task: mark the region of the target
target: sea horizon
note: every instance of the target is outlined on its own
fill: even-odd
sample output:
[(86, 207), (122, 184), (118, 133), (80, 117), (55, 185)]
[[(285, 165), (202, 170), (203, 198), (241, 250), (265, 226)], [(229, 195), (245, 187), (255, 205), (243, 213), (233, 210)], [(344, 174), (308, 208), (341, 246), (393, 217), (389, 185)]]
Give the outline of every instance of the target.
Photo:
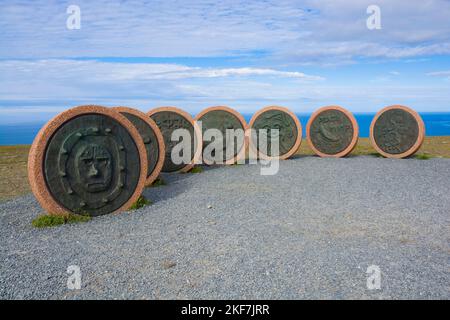
[[(33, 121), (9, 123), (0, 123), (0, 146), (27, 145), (31, 145), (39, 130), (44, 126), (47, 121)], [(450, 136), (450, 112), (419, 112), (424, 122), (426, 131), (426, 136)], [(364, 138), (369, 137), (369, 130), (371, 122), (376, 113), (374, 112), (353, 112), (359, 127), (359, 137)], [(302, 113), (297, 112), (296, 114), (302, 126), (303, 134), (304, 139), (306, 136), (306, 125), (308, 120), (312, 113), (300, 112)], [(244, 118), (248, 123), (253, 115), (253, 113), (241, 113)]]

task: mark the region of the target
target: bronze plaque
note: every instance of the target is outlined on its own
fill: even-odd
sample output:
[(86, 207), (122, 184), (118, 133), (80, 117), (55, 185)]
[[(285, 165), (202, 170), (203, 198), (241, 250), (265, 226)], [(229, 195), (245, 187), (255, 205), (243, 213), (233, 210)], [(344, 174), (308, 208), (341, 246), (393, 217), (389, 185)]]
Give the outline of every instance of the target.
[[(257, 116), (252, 125), (252, 129), (254, 129), (257, 138), (254, 144), (260, 152), (259, 133), (260, 129), (266, 130), (267, 134), (267, 142), (266, 149), (262, 152), (270, 157), (272, 154), (271, 143), (272, 139), (278, 139), (279, 147), (279, 152), (278, 156), (282, 156), (292, 150), (296, 144), (299, 132), (296, 123), (290, 114), (287, 113), (280, 110), (268, 109)], [(274, 130), (274, 129), (278, 130), (278, 135)]]
[(373, 137), (377, 146), (384, 152), (390, 154), (402, 154), (413, 148), (419, 137), (419, 125), (417, 120), (411, 113), (401, 109), (394, 109), (396, 108), (385, 111), (381, 114), (373, 125)]
[(313, 147), (321, 153), (328, 155), (336, 155), (346, 150), (352, 143), (354, 139), (354, 127), (350, 118), (343, 112), (339, 110), (330, 108), (318, 113), (310, 120), (309, 133), (309, 140)]
[[(227, 154), (226, 150), (227, 146), (231, 142), (227, 142), (227, 130), (234, 130), (241, 129), (244, 134), (245, 132), (245, 128), (241, 121), (233, 112), (237, 111), (229, 111), (213, 107), (208, 111), (201, 116), (196, 120), (201, 121), (202, 133), (202, 137), (204, 138), (206, 130), (211, 129), (218, 129), (222, 134), (223, 141), (222, 142), (223, 148), (222, 152), (223, 156), (223, 163), (237, 156), (241, 149), (245, 146), (245, 142), (243, 138), (241, 142), (235, 135), (233, 144), (234, 146), (233, 151), (229, 153), (233, 156), (227, 158)], [(203, 150), (213, 141), (207, 141), (203, 140)], [(211, 162), (214, 161), (211, 159), (206, 159), (204, 153), (203, 156), (204, 160)], [(215, 153), (210, 156), (215, 157)]]
[(49, 139), (45, 152), (43, 167), (46, 185), (53, 198), (63, 207), (72, 212), (94, 216), (110, 213), (122, 207), (134, 193), (139, 182), (141, 173), (140, 155), (137, 145), (127, 129), (120, 123), (107, 115), (99, 114), (82, 114), (67, 121), (61, 125)]
[(162, 170), (164, 172), (173, 172), (181, 170), (189, 164), (180, 163), (182, 164), (176, 164), (172, 161), (171, 156), (172, 150), (175, 145), (179, 143), (178, 141), (172, 141), (171, 138), (172, 134), (175, 129), (185, 129), (189, 132), (191, 139), (191, 154), (190, 159), (194, 159), (195, 148), (194, 141), (195, 143), (194, 127), (190, 120), (186, 118), (180, 113), (179, 113), (174, 110), (172, 111), (159, 111), (151, 115), (151, 118), (155, 121), (159, 128), (163, 136), (165, 144), (165, 161)]

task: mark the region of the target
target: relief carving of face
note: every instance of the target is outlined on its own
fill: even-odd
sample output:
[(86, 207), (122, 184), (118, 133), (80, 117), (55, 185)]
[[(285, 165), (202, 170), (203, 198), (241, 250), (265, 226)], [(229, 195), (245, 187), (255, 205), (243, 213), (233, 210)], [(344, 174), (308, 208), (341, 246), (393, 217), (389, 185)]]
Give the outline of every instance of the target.
[(104, 191), (109, 187), (112, 177), (112, 160), (109, 151), (105, 148), (96, 144), (90, 144), (81, 148), (77, 154), (76, 153), (75, 163), (79, 180), (82, 186), (86, 191), (91, 193)]

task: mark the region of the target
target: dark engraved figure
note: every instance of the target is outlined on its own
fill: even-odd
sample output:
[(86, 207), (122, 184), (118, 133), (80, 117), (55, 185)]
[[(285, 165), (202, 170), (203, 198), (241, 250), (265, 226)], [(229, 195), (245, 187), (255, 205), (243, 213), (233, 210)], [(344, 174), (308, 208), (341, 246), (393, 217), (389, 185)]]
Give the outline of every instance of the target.
[(310, 129), (310, 140), (316, 149), (325, 154), (331, 154), (329, 155), (337, 154), (343, 151), (351, 144), (354, 132), (354, 129), (351, 121), (344, 112), (337, 110), (325, 110), (317, 115), (311, 124)]
[(162, 170), (164, 172), (174, 172), (180, 170), (185, 167), (188, 163), (175, 164), (172, 160), (171, 156), (172, 150), (174, 146), (181, 142), (177, 141), (172, 141), (171, 139), (173, 131), (177, 129), (185, 129), (189, 132), (191, 139), (191, 154), (190, 159), (193, 159), (195, 150), (194, 149), (194, 128), (191, 122), (178, 113), (169, 111), (159, 111), (150, 116), (156, 123), (161, 131), (164, 139), (165, 145), (165, 159), (164, 164)]
[(85, 188), (87, 192), (91, 192), (93, 193), (103, 191), (107, 189), (111, 183), (112, 175), (111, 161), (112, 159), (109, 151), (105, 148), (97, 144), (90, 145), (86, 145), (79, 149), (79, 150), (75, 156), (76, 175), (77, 177)]
[(376, 121), (373, 130), (373, 135), (376, 143), (380, 149), (387, 153), (394, 154), (400, 154), (405, 152), (412, 148), (416, 142), (419, 135), (419, 127), (415, 117), (408, 112), (401, 109), (391, 109), (382, 113)]
[[(271, 139), (278, 139), (279, 147), (279, 157), (290, 151), (294, 146), (296, 142), (298, 134), (298, 130), (295, 121), (288, 113), (278, 110), (269, 110), (259, 115), (254, 122), (252, 128), (255, 129), (256, 136), (258, 141), (256, 145), (258, 150), (272, 157)], [(267, 145), (266, 149), (259, 150), (259, 130), (262, 129), (267, 131)], [(277, 135), (275, 131), (273, 129), (279, 130)]]

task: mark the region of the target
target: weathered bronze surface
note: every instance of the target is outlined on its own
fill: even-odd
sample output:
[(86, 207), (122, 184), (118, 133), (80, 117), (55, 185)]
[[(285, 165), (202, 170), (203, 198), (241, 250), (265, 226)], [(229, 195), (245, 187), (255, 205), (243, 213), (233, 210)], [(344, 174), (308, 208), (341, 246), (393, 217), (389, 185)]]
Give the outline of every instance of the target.
[(157, 164), (159, 157), (159, 147), (156, 135), (152, 128), (143, 120), (137, 116), (126, 112), (121, 112), (137, 129), (143, 140), (146, 150), (147, 157), (148, 163), (147, 177), (151, 176)]
[[(257, 142), (256, 144), (258, 151), (262, 151), (259, 149), (259, 130), (262, 129), (267, 131), (267, 145), (265, 150), (262, 150), (266, 155), (272, 156), (271, 141), (273, 139), (279, 139), (279, 157), (290, 151), (295, 145), (298, 134), (297, 126), (293, 118), (288, 113), (278, 110), (269, 110), (259, 115), (254, 122), (252, 127), (256, 132)], [(278, 129), (278, 134), (273, 131), (273, 129)]]
[(378, 147), (386, 153), (395, 154), (400, 154), (405, 152), (412, 148), (416, 142), (419, 136), (419, 126), (417, 120), (408, 112), (401, 109), (391, 109), (382, 113), (375, 122), (373, 129), (373, 133), (374, 139)]
[(122, 125), (112, 118), (105, 115), (95, 114), (86, 114), (71, 119), (58, 128), (50, 139), (46, 149), (43, 168), (48, 189), (56, 201), (72, 212), (94, 216), (105, 214), (115, 211), (128, 201), (135, 191), (140, 177), (140, 159), (138, 149), (131, 135)]
[[(223, 161), (229, 160), (226, 153), (227, 143), (226, 139), (227, 135), (226, 130), (229, 129), (237, 130), (238, 129), (244, 130), (242, 124), (236, 116), (229, 112), (222, 110), (213, 110), (206, 113), (200, 118), (202, 129), (202, 138), (206, 130), (211, 129), (218, 129), (222, 133), (223, 141)], [(238, 137), (234, 137), (234, 147), (233, 156), (236, 156), (243, 146), (244, 141), (238, 141)], [(203, 141), (203, 151), (209, 144), (213, 141)], [(212, 156), (215, 157), (214, 153)]]
[(352, 123), (345, 113), (338, 110), (325, 110), (317, 115), (311, 124), (310, 131), (310, 140), (316, 149), (323, 153), (331, 155), (340, 153), (346, 149), (351, 144), (354, 132), (354, 129)]
[(163, 111), (154, 113), (151, 117), (156, 123), (161, 131), (164, 138), (165, 146), (165, 161), (162, 170), (164, 172), (174, 172), (180, 170), (188, 164), (175, 164), (171, 158), (171, 154), (173, 147), (179, 143), (178, 141), (171, 141), (171, 137), (172, 133), (175, 129), (185, 129), (189, 131), (191, 138), (191, 155), (190, 159), (193, 159), (195, 150), (194, 145), (194, 128), (191, 122), (178, 113), (169, 111)]

